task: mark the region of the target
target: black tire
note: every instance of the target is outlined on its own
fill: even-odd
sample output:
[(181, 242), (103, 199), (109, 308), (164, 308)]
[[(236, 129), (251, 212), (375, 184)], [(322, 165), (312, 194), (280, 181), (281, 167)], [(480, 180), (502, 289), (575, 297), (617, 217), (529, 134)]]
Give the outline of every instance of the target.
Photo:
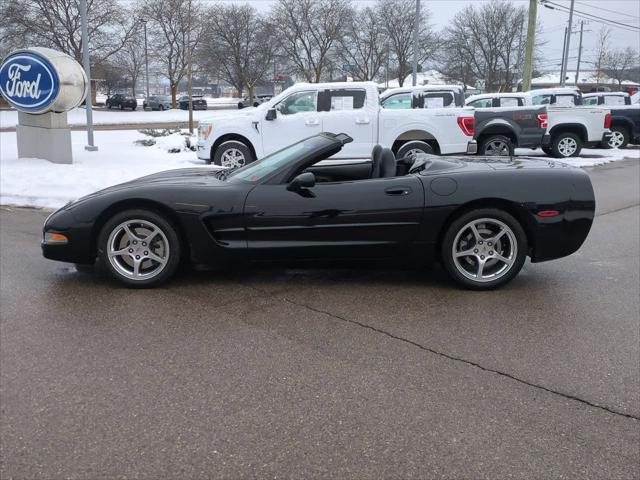
[[(607, 144), (607, 148), (613, 148), (624, 149), (629, 144), (630, 140), (630, 135), (627, 127), (614, 125), (611, 129), (613, 135)], [(611, 143), (616, 142), (616, 135), (619, 135), (623, 142), (616, 146)]]
[(108, 101), (106, 105), (107, 107), (107, 109), (112, 109), (112, 107), (110, 103)]
[[(579, 155), (583, 146), (582, 141), (579, 136), (573, 133), (569, 132), (564, 132), (555, 135), (552, 139), (551, 148), (551, 155), (556, 158), (568, 158), (575, 157)], [(563, 142), (575, 142), (575, 149), (570, 154), (566, 154), (563, 146)]]
[(164, 105), (160, 104), (158, 108), (158, 110), (163, 111), (165, 110)]
[[(466, 288), (474, 290), (487, 290), (503, 286), (512, 280), (520, 271), (526, 259), (528, 248), (526, 235), (522, 227), (514, 217), (503, 210), (486, 208), (467, 212), (459, 216), (450, 224), (443, 237), (441, 248), (441, 257), (443, 266), (451, 278), (460, 285)], [(473, 221), (484, 220), (477, 224), (476, 228), (483, 240), (477, 240), (468, 226)], [(475, 280), (473, 272), (477, 276), (481, 260), (484, 261), (483, 274), (488, 273), (487, 277), (482, 280)], [(505, 226), (509, 228), (496, 243), (490, 241), (495, 233)], [(454, 257), (454, 242), (458, 252), (470, 251), (470, 255)], [(504, 262), (492, 256), (499, 252), (511, 263)], [(512, 249), (514, 244), (516, 248)]]
[(253, 105), (254, 107), (258, 107), (260, 104), (259, 102), (254, 102)]
[[(179, 265), (182, 250), (180, 240), (175, 226), (161, 215), (151, 210), (139, 209), (133, 209), (118, 213), (108, 220), (101, 231), (98, 242), (98, 253), (101, 264), (114, 279), (128, 287), (139, 288), (145, 288), (156, 287), (172, 277)], [(133, 278), (135, 271), (130, 263), (135, 263), (133, 256), (128, 253), (113, 256), (113, 263), (110, 257), (110, 235), (114, 234), (114, 241), (118, 241), (118, 232), (122, 232), (119, 242), (120, 249), (132, 247), (134, 253), (139, 253), (142, 258), (139, 269), (147, 269), (147, 277)], [(136, 235), (141, 235), (135, 240), (130, 240), (129, 236), (125, 234), (121, 226), (128, 221), (132, 221), (128, 228)], [(149, 229), (156, 227), (160, 231), (147, 246), (144, 242)], [(163, 264), (150, 259), (144, 260), (144, 255), (148, 252), (166, 260)], [(144, 222), (144, 226), (131, 229), (138, 222)], [(159, 247), (167, 248), (164, 242), (168, 242), (168, 250), (159, 249)], [(154, 274), (154, 264), (157, 271)]]
[(433, 148), (427, 142), (421, 141), (409, 141), (401, 146), (398, 150), (396, 154), (396, 158), (403, 158), (408, 156), (415, 151), (419, 151), (428, 154), (434, 154)]
[[(213, 163), (219, 166), (237, 167), (246, 165), (255, 161), (255, 158), (250, 148), (245, 143), (234, 140), (230, 140), (219, 145), (213, 154)], [(241, 165), (231, 165), (227, 164), (223, 165), (223, 158), (224, 154), (233, 149), (241, 153), (245, 157)]]
[(124, 104), (121, 103), (119, 106), (120, 110), (124, 110), (125, 109)]
[(244, 106), (243, 102), (239, 102), (238, 105), (238, 109), (243, 109), (244, 107)]
[(542, 146), (541, 149), (547, 156), (551, 156), (552, 154), (552, 150), (550, 146)]
[[(513, 156), (515, 148), (511, 140), (507, 137), (503, 135), (491, 135), (482, 140), (478, 153), (479, 155), (498, 156)], [(504, 152), (499, 154), (498, 151)]]

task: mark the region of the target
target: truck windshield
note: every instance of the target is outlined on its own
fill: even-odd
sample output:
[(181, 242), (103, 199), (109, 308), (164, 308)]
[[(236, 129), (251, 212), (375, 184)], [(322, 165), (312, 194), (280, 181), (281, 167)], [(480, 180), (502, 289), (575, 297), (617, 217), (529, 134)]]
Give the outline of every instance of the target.
[(233, 171), (228, 175), (227, 179), (236, 179), (256, 183), (290, 162), (294, 162), (304, 157), (321, 148), (326, 147), (331, 140), (322, 136), (315, 136), (296, 143), (276, 152), (250, 164)]

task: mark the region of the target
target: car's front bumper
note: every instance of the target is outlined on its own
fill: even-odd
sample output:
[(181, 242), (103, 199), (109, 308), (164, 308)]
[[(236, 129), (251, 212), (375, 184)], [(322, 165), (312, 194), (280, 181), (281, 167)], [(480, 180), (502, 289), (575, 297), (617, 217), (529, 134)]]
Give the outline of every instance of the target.
[[(42, 251), (45, 258), (53, 260), (73, 263), (86, 264), (94, 263), (96, 256), (96, 252), (92, 235), (92, 225), (88, 224), (78, 223), (71, 211), (67, 210), (63, 208), (55, 212), (48, 217), (43, 227), (43, 240), (41, 244)], [(59, 243), (47, 242), (44, 237), (47, 232), (61, 233), (69, 240), (65, 243)]]
[(471, 155), (475, 155), (478, 151), (478, 146), (476, 140), (472, 140), (468, 142), (467, 147), (466, 153)]

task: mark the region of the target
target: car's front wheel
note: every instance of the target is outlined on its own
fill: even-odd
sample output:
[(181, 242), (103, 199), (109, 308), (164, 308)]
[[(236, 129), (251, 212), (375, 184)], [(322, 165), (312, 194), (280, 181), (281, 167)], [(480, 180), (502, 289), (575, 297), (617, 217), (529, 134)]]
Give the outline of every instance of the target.
[(175, 227), (159, 214), (149, 210), (136, 209), (124, 211), (113, 216), (104, 226), (99, 237), (99, 253), (102, 264), (115, 279), (129, 287), (154, 287), (168, 280), (175, 272), (180, 262), (181, 248), (179, 237)]
[(575, 157), (580, 154), (582, 147), (582, 141), (578, 135), (570, 132), (557, 134), (552, 141), (551, 149), (552, 155), (556, 158), (566, 158)]
[(507, 212), (496, 209), (480, 209), (463, 214), (452, 222), (444, 235), (441, 247), (442, 262), (450, 277), (464, 287), (476, 290), (486, 290), (501, 286), (512, 280), (522, 268), (527, 254), (527, 240), (525, 232), (517, 220)]
[(244, 143), (234, 140), (224, 142), (218, 146), (213, 155), (213, 163), (220, 166), (230, 168), (238, 168), (253, 162), (255, 158), (250, 148)]

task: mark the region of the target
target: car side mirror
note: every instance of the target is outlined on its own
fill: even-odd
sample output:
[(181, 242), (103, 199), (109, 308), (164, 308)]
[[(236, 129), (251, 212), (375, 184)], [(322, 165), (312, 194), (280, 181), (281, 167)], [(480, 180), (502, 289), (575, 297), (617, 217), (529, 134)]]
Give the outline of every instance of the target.
[(316, 183), (315, 175), (311, 172), (306, 172), (300, 174), (293, 179), (291, 181), (288, 185), (286, 190), (298, 192), (314, 187)]
[(267, 111), (265, 119), (268, 121), (271, 121), (276, 119), (277, 117), (277, 112), (275, 108), (271, 108)]

